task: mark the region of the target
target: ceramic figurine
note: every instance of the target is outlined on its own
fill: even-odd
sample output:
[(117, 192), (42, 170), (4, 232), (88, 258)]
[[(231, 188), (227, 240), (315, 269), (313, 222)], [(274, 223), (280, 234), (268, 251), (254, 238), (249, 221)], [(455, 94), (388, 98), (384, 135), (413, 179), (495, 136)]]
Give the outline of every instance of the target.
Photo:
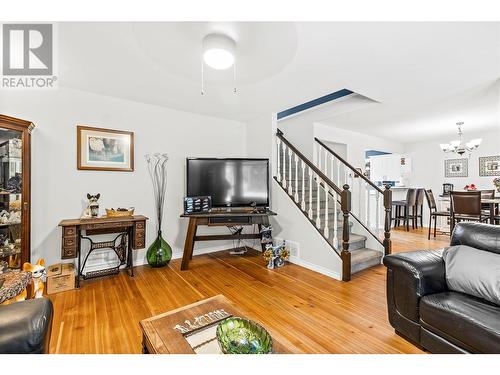
[(44, 259), (39, 259), (36, 264), (33, 265), (27, 262), (23, 266), (23, 271), (27, 272), (31, 272), (32, 276), (32, 280), (33, 290), (31, 296), (28, 298), (42, 298), (44, 290), (44, 283), (42, 279), (46, 276), (45, 268), (45, 264)]
[(272, 243), (272, 228), (269, 224), (269, 226), (263, 226), (260, 231), (261, 235), (261, 243), (265, 244), (270, 243)]
[(285, 247), (285, 240), (283, 240), (282, 244), (275, 246), (271, 243), (266, 244), (266, 249), (263, 255), (264, 259), (268, 262), (267, 269), (274, 269), (278, 267), (282, 267), (285, 263), (284, 263), (289, 257), (289, 251)]
[(101, 196), (101, 194), (92, 195), (87, 193), (87, 198), (89, 201), (87, 208), (88, 211), (86, 213), (87, 215), (90, 211), (90, 217), (95, 217), (99, 216), (99, 203), (97, 203), (97, 202)]

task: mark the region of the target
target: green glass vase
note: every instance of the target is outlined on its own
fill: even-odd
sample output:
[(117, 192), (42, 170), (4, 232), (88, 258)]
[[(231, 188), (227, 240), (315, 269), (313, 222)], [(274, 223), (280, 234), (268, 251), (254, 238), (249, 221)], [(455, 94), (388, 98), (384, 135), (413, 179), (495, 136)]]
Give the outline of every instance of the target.
[(154, 241), (149, 247), (146, 254), (148, 264), (153, 267), (162, 267), (168, 264), (172, 257), (172, 250), (169, 244), (163, 239), (161, 231), (159, 231), (157, 237)]

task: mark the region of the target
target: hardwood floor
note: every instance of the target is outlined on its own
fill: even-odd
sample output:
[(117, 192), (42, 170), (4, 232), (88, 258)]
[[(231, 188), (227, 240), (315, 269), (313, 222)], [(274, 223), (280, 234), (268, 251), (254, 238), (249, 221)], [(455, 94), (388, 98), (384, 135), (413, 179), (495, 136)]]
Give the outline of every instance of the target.
[[(341, 282), (292, 264), (276, 270), (267, 270), (259, 252), (253, 250), (244, 256), (232, 256), (225, 251), (194, 257), (188, 271), (180, 271), (181, 259), (173, 260), (166, 268), (154, 269), (147, 266), (137, 267), (134, 279), (123, 272), (118, 276), (83, 282), (81, 289), (51, 295), (55, 310), (50, 349), (51, 353), (141, 353), (141, 339), (138, 323), (142, 319), (174, 309), (217, 294), (223, 294), (265, 325), (279, 332), (305, 353), (422, 353), (420, 350), (395, 334), (387, 319), (385, 296), (385, 267), (381, 265), (355, 274), (350, 282)], [(428, 241), (425, 229), (413, 231), (393, 230), (392, 235), (394, 252), (445, 247), (450, 240), (446, 235)]]

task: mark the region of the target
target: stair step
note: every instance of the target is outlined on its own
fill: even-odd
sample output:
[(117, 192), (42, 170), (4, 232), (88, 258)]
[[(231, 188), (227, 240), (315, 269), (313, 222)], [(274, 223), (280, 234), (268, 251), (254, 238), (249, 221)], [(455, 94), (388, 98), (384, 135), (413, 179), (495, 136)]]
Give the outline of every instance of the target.
[[(366, 243), (366, 236), (351, 233), (350, 235), (349, 242), (349, 251), (352, 251), (361, 249), (365, 247)], [(334, 243), (334, 246), (339, 250), (343, 249), (342, 248), (342, 232), (338, 232), (337, 234), (338, 236), (337, 243), (336, 247)], [(330, 231), (329, 242), (333, 244), (333, 231)]]
[(382, 252), (371, 249), (365, 248), (354, 250), (351, 251), (351, 273), (353, 274), (362, 270), (381, 264), (381, 260), (383, 256)]

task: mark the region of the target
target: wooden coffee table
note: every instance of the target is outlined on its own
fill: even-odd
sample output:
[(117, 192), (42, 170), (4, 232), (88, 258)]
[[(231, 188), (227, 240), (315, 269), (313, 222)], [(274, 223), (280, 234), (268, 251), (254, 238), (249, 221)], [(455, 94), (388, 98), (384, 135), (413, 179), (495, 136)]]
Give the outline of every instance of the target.
[[(143, 353), (160, 354), (196, 354), (182, 333), (174, 328), (178, 324), (186, 326), (184, 322), (188, 320), (192, 322), (197, 316), (201, 316), (210, 312), (222, 309), (230, 315), (242, 317), (257, 321), (247, 314), (241, 312), (236, 308), (232, 302), (222, 295), (218, 295), (156, 316), (141, 321), (140, 326), (142, 333), (142, 341)], [(273, 352), (283, 354), (298, 353), (302, 352), (289, 341), (269, 328), (265, 327), (271, 335), (273, 342)]]

